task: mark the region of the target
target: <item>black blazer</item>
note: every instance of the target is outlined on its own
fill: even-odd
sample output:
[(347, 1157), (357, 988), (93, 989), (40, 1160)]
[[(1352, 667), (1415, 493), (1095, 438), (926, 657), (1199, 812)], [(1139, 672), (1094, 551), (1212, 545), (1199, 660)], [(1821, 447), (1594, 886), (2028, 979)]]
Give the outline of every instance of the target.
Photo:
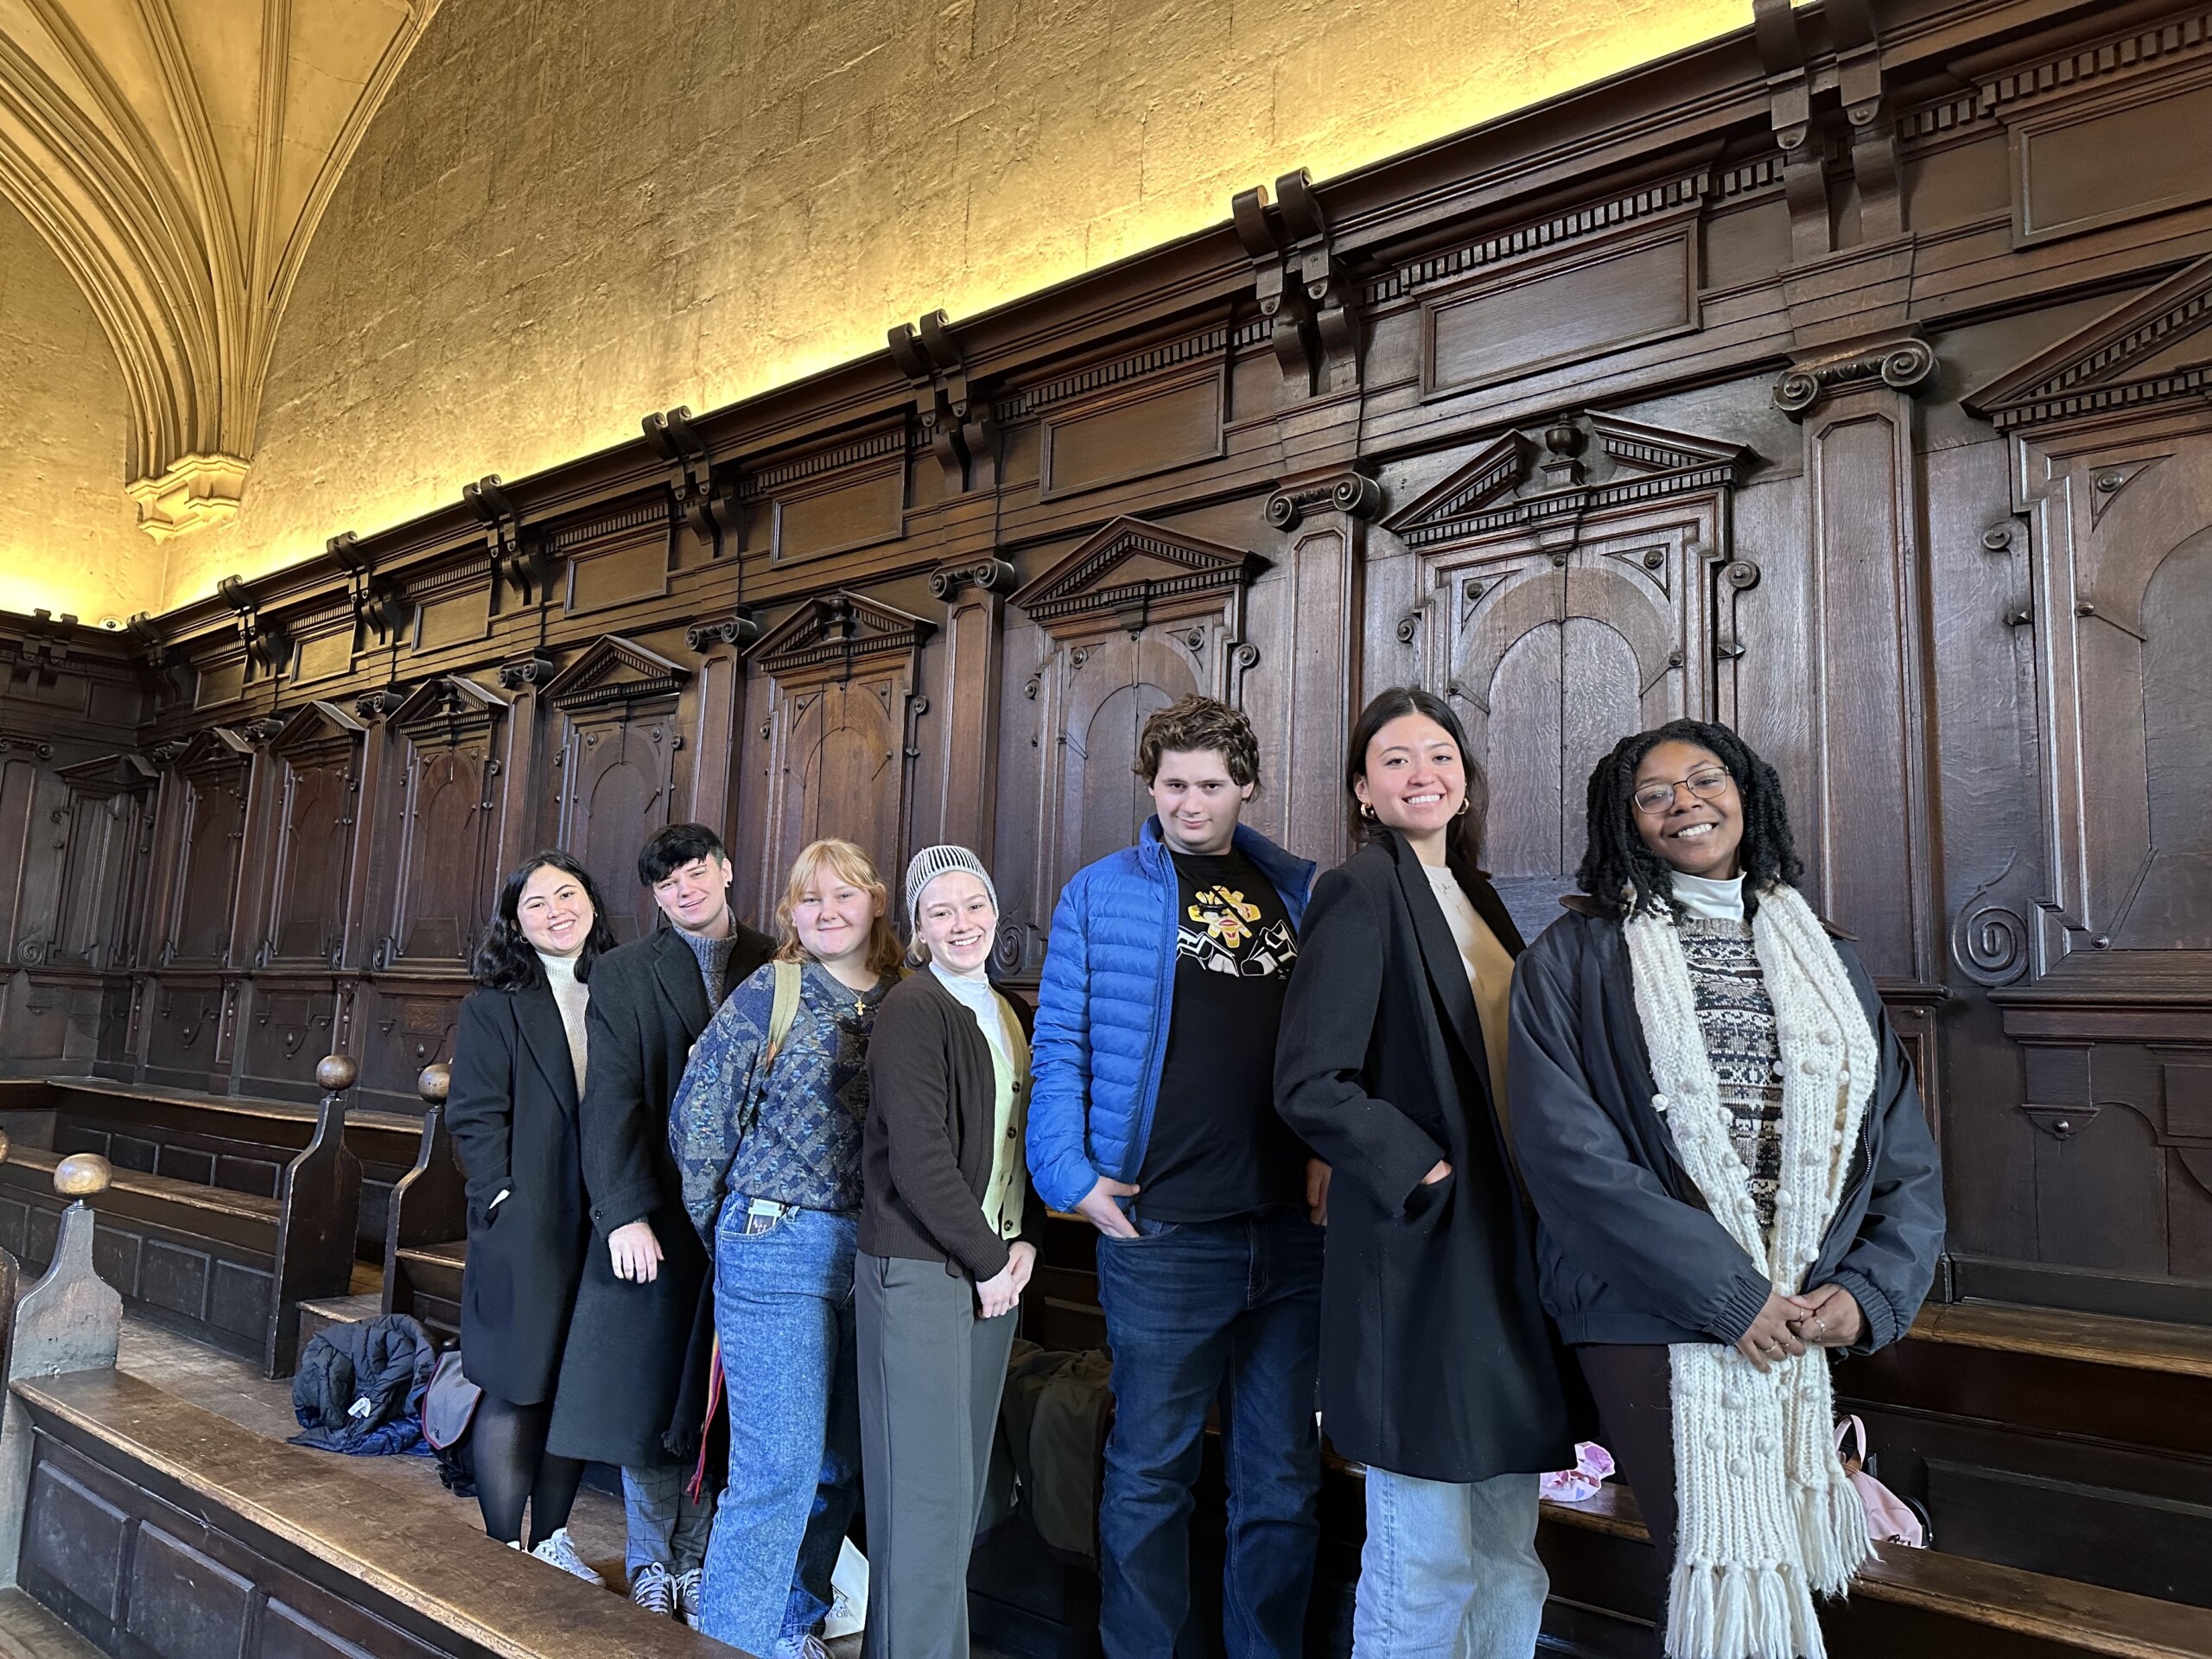
[[(632, 1465), (666, 1462), (686, 1361), (711, 1274), (704, 1249), (682, 1205), (680, 1185), (668, 1144), (668, 1111), (692, 1045), (713, 1014), (692, 949), (675, 930), (664, 928), (596, 958), (589, 972), (589, 1072), (580, 1115), (582, 1173), (594, 1241), (586, 1262), (548, 1445), (556, 1454)], [(650, 1222), (664, 1255), (657, 1280), (643, 1285), (616, 1279), (604, 1241), (613, 1230), (639, 1218)], [(724, 988), (733, 988), (770, 957), (773, 942), (741, 924)]]
[[(1323, 1427), (1340, 1453), (1394, 1472), (1452, 1483), (1572, 1467), (1574, 1442), (1591, 1414), (1538, 1300), (1532, 1226), (1491, 1099), (1487, 1057), (1463, 961), (1416, 855), (1390, 832), (1317, 882), (1284, 1007), (1275, 1078), (1278, 1110), (1332, 1170), (1323, 1295)], [(1486, 878), (1462, 875), (1468, 899), (1510, 954), (1522, 949), (1519, 933)], [(1421, 1179), (1441, 1159), (1454, 1173), (1432, 1187)]]
[[(460, 1310), (464, 1373), (493, 1396), (520, 1405), (551, 1399), (590, 1233), (584, 1212), (577, 1127), (577, 1096), (570, 1054), (559, 1009), (550, 990), (542, 984), (526, 990), (479, 989), (462, 1002), (455, 1039), (448, 1119), (467, 1180), (468, 1257)], [(510, 1195), (493, 1209), (490, 1203), (504, 1188)]]
[[(1014, 1241), (1002, 1238), (987, 1224), (981, 1209), (996, 1153), (995, 1072), (992, 1052), (976, 1020), (931, 969), (923, 969), (891, 988), (878, 1008), (868, 1046), (870, 1093), (862, 1154), (864, 1193), (858, 1244), (871, 1255), (944, 1262), (981, 1281), (1004, 1269), (1012, 1242), (1038, 1242), (1046, 1207), (1027, 1185), (1026, 1159), (1014, 1172), (1026, 1185), (1021, 1230)], [(1017, 1116), (1027, 1108), (1026, 1097), (1016, 1101)]]

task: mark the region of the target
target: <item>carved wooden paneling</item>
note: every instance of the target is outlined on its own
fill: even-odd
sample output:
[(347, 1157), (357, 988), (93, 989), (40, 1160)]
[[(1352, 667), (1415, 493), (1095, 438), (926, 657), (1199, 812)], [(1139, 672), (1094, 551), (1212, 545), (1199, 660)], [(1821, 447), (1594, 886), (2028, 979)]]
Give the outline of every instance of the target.
[(674, 560), (675, 522), (667, 495), (657, 492), (655, 496), (550, 528), (545, 536), (548, 551), (565, 563), (564, 607), (570, 615), (665, 594)]
[(543, 696), (563, 722), (556, 758), (557, 843), (580, 858), (599, 883), (617, 939), (626, 942), (650, 930), (654, 919), (650, 899), (636, 877), (636, 853), (647, 836), (674, 819), (677, 753), (683, 743), (677, 716), (677, 695), (690, 671), (626, 639), (606, 635), (547, 684)]
[(159, 966), (229, 966), (233, 913), (239, 885), (251, 745), (227, 728), (215, 728), (157, 752), (154, 759), (168, 770), (163, 841), (156, 846), (167, 878), (167, 906), (156, 954)]
[(54, 879), (67, 846), (67, 786), (54, 770), (54, 747), (49, 740), (26, 733), (0, 732), (0, 843), (21, 849), (0, 874), (0, 964), (37, 963), (47, 955), (56, 928)]
[(378, 967), (407, 965), (453, 969), (466, 960), (483, 927), (498, 874), (496, 790), (507, 703), (465, 677), (441, 677), (418, 686), (388, 718), (391, 740), (397, 747), (394, 780), (392, 889), (373, 960)]
[(901, 534), (906, 497), (908, 436), (903, 428), (878, 433), (747, 474), (739, 489), (746, 545), (762, 549), (774, 565), (794, 563), (855, 550), (894, 539)]
[(855, 841), (894, 882), (906, 854), (906, 810), (919, 650), (933, 626), (911, 613), (841, 590), (810, 600), (760, 640), (751, 659), (772, 684), (764, 787), (758, 809), (765, 822), (755, 910), (762, 918), (772, 914), (791, 861), (805, 843), (828, 835)]
[(1065, 495), (1181, 465), (1220, 453), (1225, 410), (1224, 378), (1219, 367), (1211, 367), (1173, 379), (1147, 383), (1106, 397), (1074, 404), (1047, 415), (1042, 428), (1041, 484), (1046, 498)]
[(46, 957), (49, 963), (103, 971), (130, 966), (133, 960), (134, 925), (143, 906), (153, 798), (158, 773), (143, 757), (128, 753), (60, 769), (69, 792), (65, 809), (67, 844), (59, 881), (56, 928)]
[(360, 767), (365, 725), (334, 702), (314, 702), (302, 706), (269, 744), (268, 755), (277, 770), (274, 869), (254, 965), (339, 964), (349, 920), (346, 912), (352, 851), (359, 810)]
[(997, 757), (1005, 595), (1014, 585), (1014, 567), (1001, 559), (944, 567), (931, 575), (931, 591), (946, 602), (946, 621), (940, 656), (943, 677), (935, 710), (936, 753), (932, 757), (938, 810), (930, 838), (969, 847), (988, 863), (993, 854), (997, 800)]
[(1466, 463), (1385, 522), (1421, 556), (1428, 594), (1411, 626), (1439, 641), (1426, 662), (1429, 688), (1454, 700), (1490, 789), (1485, 861), (1522, 928), (1532, 935), (1553, 918), (1557, 895), (1570, 889), (1584, 849), (1585, 782), (1593, 764), (1623, 735), (1674, 717), (1734, 718), (1735, 600), (1758, 582), (1758, 567), (1732, 551), (1730, 498), (1751, 460), (1741, 447), (1602, 416), (1554, 425), (1537, 440), (1513, 431), (1482, 447)]

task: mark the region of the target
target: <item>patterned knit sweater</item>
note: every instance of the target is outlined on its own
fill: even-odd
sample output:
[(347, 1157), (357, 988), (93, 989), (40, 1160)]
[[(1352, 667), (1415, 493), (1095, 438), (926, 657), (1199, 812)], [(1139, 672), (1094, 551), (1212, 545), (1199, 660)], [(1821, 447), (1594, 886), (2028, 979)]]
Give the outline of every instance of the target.
[[(790, 1033), (764, 1081), (761, 1073), (773, 1004), (773, 966), (765, 964), (730, 994), (696, 1044), (671, 1110), (670, 1135), (688, 1213), (702, 1235), (711, 1238), (724, 1198), (731, 1193), (830, 1211), (855, 1211), (861, 1202), (861, 1150), (869, 1096), (865, 1051), (877, 1006), (894, 980), (887, 977), (864, 994), (846, 988), (817, 963), (809, 962), (802, 971), (800, 1001)], [(758, 1118), (741, 1138), (740, 1125), (756, 1090), (760, 1096)]]
[(1730, 1141), (1751, 1175), (1751, 1192), (1763, 1234), (1771, 1236), (1781, 1174), (1783, 1078), (1777, 1023), (1748, 921), (1688, 918), (1678, 923), (1703, 1041), (1731, 1119)]

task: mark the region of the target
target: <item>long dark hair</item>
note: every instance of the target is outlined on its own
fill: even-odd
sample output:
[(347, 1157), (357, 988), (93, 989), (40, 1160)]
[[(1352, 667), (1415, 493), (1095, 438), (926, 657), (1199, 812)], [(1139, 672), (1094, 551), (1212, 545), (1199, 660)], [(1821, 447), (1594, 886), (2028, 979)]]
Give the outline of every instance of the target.
[(1456, 818), (1446, 837), (1446, 862), (1464, 886), (1478, 870), (1487, 804), (1487, 776), (1471, 756), (1462, 724), (1448, 702), (1421, 688), (1403, 686), (1386, 689), (1370, 700), (1355, 723), (1348, 745), (1344, 779), (1354, 841), (1361, 845), (1382, 838), (1386, 827), (1363, 813), (1353, 785), (1364, 778), (1368, 749), (1381, 729), (1393, 721), (1409, 715), (1423, 715), (1440, 727), (1459, 751), (1466, 781), (1467, 810)]
[(503, 881), (493, 915), (475, 953), (471, 969), (479, 984), (488, 988), (524, 991), (546, 982), (537, 953), (521, 931), (518, 914), (522, 891), (530, 876), (540, 868), (551, 867), (579, 882), (592, 906), (594, 918), (577, 960), (577, 978), (588, 979), (590, 964), (599, 954), (614, 949), (617, 942), (607, 919), (605, 904), (592, 876), (580, 862), (566, 852), (550, 849), (535, 854), (512, 870)]
[(1674, 896), (1673, 869), (1645, 844), (1637, 826), (1632, 797), (1637, 767), (1652, 749), (1670, 741), (1694, 745), (1711, 752), (1732, 776), (1742, 803), (1743, 830), (1739, 854), (1747, 914), (1756, 908), (1757, 893), (1777, 883), (1797, 887), (1803, 876), (1803, 863), (1796, 853), (1782, 787), (1777, 773), (1726, 725), (1681, 719), (1622, 740), (1592, 770), (1587, 786), (1587, 842), (1578, 874), (1579, 886), (1608, 914), (1619, 918), (1655, 910), (1672, 917), (1681, 913)]

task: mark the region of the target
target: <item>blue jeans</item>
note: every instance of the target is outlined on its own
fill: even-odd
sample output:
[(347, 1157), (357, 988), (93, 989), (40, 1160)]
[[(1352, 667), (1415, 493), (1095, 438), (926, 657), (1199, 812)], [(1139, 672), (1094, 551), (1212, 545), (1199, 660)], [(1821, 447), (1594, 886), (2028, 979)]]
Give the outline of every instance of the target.
[(1540, 1476), (1509, 1473), (1471, 1484), (1432, 1481), (1370, 1467), (1366, 1475), (1367, 1533), (1355, 1604), (1353, 1659), (1531, 1659), (1540, 1634), (1549, 1580), (1535, 1550)]
[(714, 1514), (714, 1501), (710, 1494), (696, 1503), (687, 1494), (693, 1471), (679, 1465), (647, 1467), (625, 1466), (621, 1472), (626, 1517), (626, 1570), (632, 1581), (643, 1568), (654, 1563), (677, 1575), (702, 1566)]
[(702, 1587), (701, 1629), (708, 1635), (766, 1659), (793, 1653), (831, 1605), (832, 1573), (859, 1498), (860, 1458), (854, 1292), (857, 1217), (783, 1206), (734, 1195), (724, 1203), (716, 1229), (715, 1306), (730, 1420), (730, 1468), (709, 1545)]
[(1173, 1652), (1190, 1606), (1188, 1528), (1209, 1408), (1219, 1399), (1228, 1495), (1223, 1633), (1229, 1659), (1300, 1656), (1318, 1538), (1319, 1440), (1315, 1420), (1323, 1232), (1298, 1213), (1283, 1211), (1202, 1224), (1139, 1222), (1137, 1239), (1098, 1238), (1096, 1276), (1112, 1352), (1116, 1416), (1107, 1445), (1099, 1529), (1102, 1564), (1101, 1640), (1107, 1659), (1165, 1659)]

